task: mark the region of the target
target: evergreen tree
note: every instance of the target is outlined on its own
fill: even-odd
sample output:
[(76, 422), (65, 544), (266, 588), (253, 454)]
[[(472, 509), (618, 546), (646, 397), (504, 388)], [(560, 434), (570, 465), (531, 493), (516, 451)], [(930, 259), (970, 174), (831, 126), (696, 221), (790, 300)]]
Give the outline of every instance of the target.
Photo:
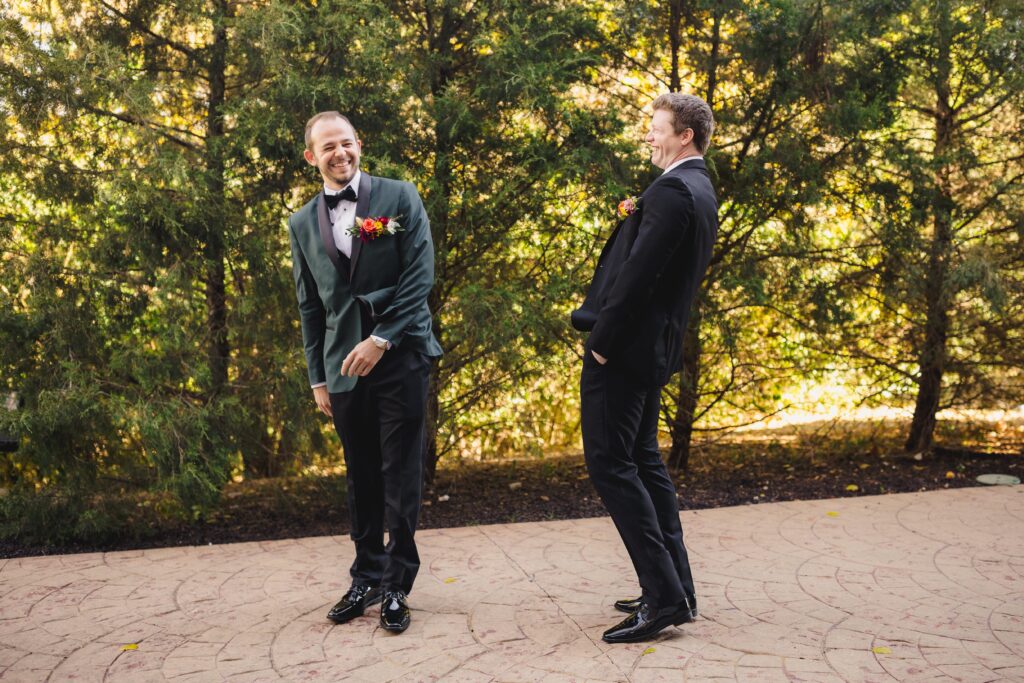
[[(618, 123), (611, 113), (588, 100), (602, 56), (598, 27), (586, 3), (558, 3), (538, 12), (534, 3), (521, 0), (481, 0), (471, 3), (448, 0), (393, 0), (377, 3), (344, 3), (344, 16), (361, 16), (358, 29), (337, 33), (329, 28), (342, 6), (326, 2), (314, 8), (277, 10), (296, 19), (290, 24), (310, 27), (302, 38), (279, 33), (283, 41), (263, 51), (281, 75), (268, 98), (282, 106), (288, 100), (301, 112), (335, 108), (350, 115), (365, 144), (364, 162), (369, 171), (415, 181), (424, 198), (434, 237), (436, 284), (429, 301), (436, 333), (446, 353), (432, 370), (428, 401), (428, 471), (432, 474), (440, 457), (474, 441), (494, 445), (494, 434), (515, 429), (514, 421), (526, 418), (544, 427), (547, 394), (527, 398), (527, 410), (508, 411), (509, 393), (546, 375), (552, 382), (565, 383), (564, 365), (569, 362), (566, 301), (594, 247), (593, 221), (609, 223), (614, 212), (604, 203), (609, 163), (617, 144)], [(301, 196), (303, 202), (316, 187), (311, 181)]]
[[(640, 76), (652, 92), (681, 88), (702, 96), (714, 109), (717, 125), (708, 159), (720, 200), (720, 232), (701, 296), (697, 299), (683, 347), (683, 368), (676, 385), (668, 388), (664, 406), (672, 437), (671, 462), (685, 467), (689, 460), (695, 423), (710, 412), (738, 424), (735, 414), (770, 414), (780, 409), (780, 389), (798, 382), (826, 364), (828, 355), (798, 341), (803, 313), (822, 291), (814, 286), (816, 268), (822, 254), (810, 216), (823, 202), (838, 173), (862, 157), (870, 132), (884, 123), (892, 88), (874, 53), (858, 49), (864, 37), (880, 32), (873, 18), (891, 11), (886, 1), (857, 4), (775, 0), (765, 3), (674, 2), (633, 5), (634, 18), (623, 26), (621, 72)], [(634, 27), (646, 27), (638, 41)]]
[(1017, 2), (908, 2), (873, 46), (900, 68), (892, 73), (898, 85), (897, 118), (873, 139), (869, 161), (850, 170), (847, 197), (864, 226), (836, 285), (847, 302), (849, 325), (843, 327), (849, 365), (863, 365), (873, 378), (873, 391), (893, 402), (914, 395), (914, 413), (905, 448), (913, 453), (927, 450), (932, 444), (937, 414), (942, 408), (1017, 403), (1024, 396), (1020, 369), (1024, 343), (1019, 330), (1024, 296), (1021, 274), (1022, 207), (1024, 110), (1024, 58), (1021, 53), (1024, 10)]

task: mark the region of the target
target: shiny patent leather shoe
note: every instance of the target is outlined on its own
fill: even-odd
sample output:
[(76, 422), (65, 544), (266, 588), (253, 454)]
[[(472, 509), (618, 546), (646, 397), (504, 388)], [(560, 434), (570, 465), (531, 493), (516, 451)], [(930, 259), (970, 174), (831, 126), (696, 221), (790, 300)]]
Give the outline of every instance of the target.
[[(643, 596), (633, 599), (625, 599), (616, 601), (614, 604), (615, 609), (628, 614), (631, 614), (638, 610), (643, 601)], [(690, 606), (690, 613), (684, 623), (688, 623), (693, 621), (698, 617), (698, 612), (695, 598), (689, 598), (688, 603)]]
[(690, 607), (684, 602), (680, 604), (657, 609), (651, 608), (646, 602), (642, 602), (638, 610), (612, 628), (605, 631), (602, 637), (605, 642), (612, 643), (627, 643), (643, 641), (651, 639), (666, 627), (685, 623), (690, 617)]
[(643, 601), (643, 597), (641, 596), (633, 599), (625, 599), (619, 600), (614, 603), (614, 608), (619, 611), (629, 614), (631, 614), (639, 608)]
[(379, 588), (365, 585), (352, 585), (348, 592), (341, 599), (329, 612), (327, 617), (336, 623), (342, 624), (362, 615), (367, 607), (381, 601), (381, 592)]
[(390, 590), (385, 592), (381, 608), (380, 621), (382, 628), (395, 633), (401, 633), (407, 629), (411, 620), (411, 614), (406, 602), (407, 598), (404, 592), (397, 590)]

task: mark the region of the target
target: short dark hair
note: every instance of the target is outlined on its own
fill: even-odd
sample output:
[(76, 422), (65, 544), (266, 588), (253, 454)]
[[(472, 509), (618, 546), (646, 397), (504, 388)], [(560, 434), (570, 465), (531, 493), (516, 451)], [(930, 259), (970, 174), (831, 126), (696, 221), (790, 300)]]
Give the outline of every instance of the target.
[(358, 139), (358, 134), (350, 120), (346, 116), (334, 110), (320, 112), (311, 117), (306, 123), (304, 135), (305, 144), (307, 149), (311, 149), (311, 131), (316, 122), (322, 119), (329, 118), (336, 118), (341, 120), (348, 124)]
[(689, 127), (693, 132), (693, 142), (702, 155), (707, 152), (714, 127), (714, 120), (711, 108), (703, 99), (694, 95), (678, 93), (667, 93), (656, 98), (653, 104), (653, 110), (665, 110), (671, 112), (673, 116), (673, 128), (676, 135), (681, 133)]

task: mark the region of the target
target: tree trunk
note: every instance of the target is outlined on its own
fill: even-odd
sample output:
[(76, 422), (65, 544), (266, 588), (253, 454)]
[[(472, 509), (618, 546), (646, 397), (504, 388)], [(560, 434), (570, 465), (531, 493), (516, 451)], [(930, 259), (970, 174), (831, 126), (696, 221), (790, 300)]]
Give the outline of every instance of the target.
[(712, 43), (709, 58), (707, 85), (705, 99), (708, 105), (714, 110), (715, 103), (714, 99), (717, 86), (717, 66), (719, 59), (721, 47), (721, 29), (722, 11), (716, 6), (713, 14), (712, 39)]
[(937, 62), (935, 68), (935, 82), (936, 104), (934, 118), (935, 139), (933, 153), (936, 166), (934, 192), (932, 201), (933, 231), (925, 289), (926, 318), (924, 339), (919, 358), (918, 392), (912, 424), (905, 447), (908, 452), (926, 451), (932, 444), (941, 395), (943, 374), (946, 362), (951, 298), (948, 280), (953, 239), (952, 230), (952, 215), (954, 204), (950, 183), (950, 162), (947, 156), (951, 150), (956, 132), (955, 116), (950, 103), (950, 58), (951, 22), (948, 0), (942, 0), (936, 4)]
[(223, 142), (225, 131), (222, 111), (225, 99), (226, 86), (227, 31), (226, 22), (228, 10), (226, 2), (219, 0), (216, 5), (214, 40), (210, 47), (209, 78), (210, 89), (207, 112), (206, 165), (211, 204), (206, 229), (205, 262), (205, 293), (207, 313), (208, 356), (211, 379), (210, 393), (213, 397), (219, 395), (227, 384), (229, 356), (225, 270), (224, 228), (226, 217), (224, 186), (225, 168)]
[(283, 463), (293, 463), (297, 461), (295, 450), (296, 433), (287, 422), (282, 422), (269, 399), (262, 405), (261, 416), (253, 427), (257, 432), (255, 438), (242, 440), (245, 448), (243, 461), (245, 477), (249, 479), (276, 477), (284, 474)]
[(682, 4), (683, 0), (670, 0), (669, 5), (669, 38), (671, 63), (670, 74), (670, 92), (679, 92), (681, 89), (681, 81), (679, 71), (679, 56), (681, 44)]
[(440, 381), (440, 360), (436, 360), (431, 366), (428, 382), (428, 393), (426, 411), (425, 445), (424, 458), (425, 462), (424, 473), (425, 481), (429, 484), (433, 482), (435, 477), (439, 458), (438, 443), (438, 427), (440, 419), (439, 397)]
[[(672, 441), (668, 460), (675, 468), (689, 469), (693, 429), (699, 395), (700, 370), (702, 351), (699, 332), (703, 317), (702, 303), (703, 286), (694, 300), (688, 327), (685, 333), (682, 352), (683, 356), (678, 388), (676, 413), (670, 426)], [(705, 98), (709, 106), (713, 106), (717, 84), (717, 70), (721, 41), (721, 24), (722, 12), (716, 7), (713, 20), (711, 49), (707, 69), (707, 85)], [(679, 81), (678, 64), (673, 62), (672, 81)]]
[[(434, 212), (431, 223), (435, 255), (435, 284), (428, 299), (428, 305), (432, 313), (433, 332), (444, 349), (445, 345), (444, 331), (439, 313), (444, 303), (441, 296), (446, 274), (451, 198), (453, 190), (453, 172), (449, 154), (454, 144), (449, 133), (450, 122), (439, 111), (435, 111), (434, 139), (435, 143), (433, 173), (437, 188), (437, 196), (433, 202)], [(433, 482), (440, 454), (438, 447), (438, 436), (441, 420), (439, 395), (442, 383), (443, 357), (432, 364), (429, 377), (426, 416), (424, 462), (424, 476), (427, 483)], [(449, 38), (453, 30), (454, 20), (445, 10), (437, 35), (428, 35), (432, 49), (438, 56), (438, 66), (431, 82), (431, 92), (435, 106), (445, 98), (447, 86), (454, 76), (453, 65)], [(433, 23), (428, 23), (428, 29), (433, 27)]]
[[(448, 212), (451, 184), (449, 164), (446, 153), (440, 151), (445, 149), (439, 139), (434, 168), (440, 195), (436, 204), (435, 215), (432, 221), (432, 237), (435, 247), (435, 284), (428, 298), (428, 305), (432, 313), (432, 324), (433, 332), (444, 349), (445, 346), (444, 329), (441, 323), (439, 312), (443, 304), (440, 293), (445, 274), (445, 257), (447, 238)], [(429, 373), (425, 425), (424, 476), (427, 483), (431, 483), (435, 476), (439, 457), (438, 440), (439, 426), (441, 421), (440, 396), (443, 356), (432, 363)], [(437, 135), (447, 141), (447, 136), (440, 131), (439, 125)]]
[(696, 302), (684, 337), (682, 367), (679, 377), (677, 408), (671, 427), (672, 442), (668, 460), (675, 468), (688, 469), (690, 461), (693, 426), (697, 406), (701, 355), (702, 349), (699, 336), (699, 331), (702, 317), (698, 298)]

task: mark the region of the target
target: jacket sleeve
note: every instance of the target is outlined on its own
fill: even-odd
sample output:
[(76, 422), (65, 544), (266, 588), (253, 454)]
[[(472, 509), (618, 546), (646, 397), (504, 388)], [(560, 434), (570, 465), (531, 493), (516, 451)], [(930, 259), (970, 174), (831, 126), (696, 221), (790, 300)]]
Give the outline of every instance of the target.
[(418, 193), (412, 183), (405, 183), (403, 200), (400, 205), (404, 210), (403, 230), (396, 234), (402, 269), (391, 302), (378, 315), (379, 322), (371, 334), (387, 340), (399, 347), (408, 329), (423, 311), (434, 281), (434, 256), (429, 221)]
[(603, 357), (613, 360), (628, 342), (628, 323), (630, 316), (649, 302), (656, 282), (682, 242), (686, 231), (692, 229), (694, 212), (693, 197), (685, 183), (674, 177), (667, 177), (654, 183), (643, 196), (642, 217), (637, 236), (601, 309), (588, 340), (589, 347)]
[(319, 295), (318, 289), (300, 246), (291, 219), (288, 226), (293, 265), (293, 277), (295, 282), (306, 361), (310, 385), (326, 384), (326, 374), (324, 362), (324, 354), (326, 319), (326, 312)]

